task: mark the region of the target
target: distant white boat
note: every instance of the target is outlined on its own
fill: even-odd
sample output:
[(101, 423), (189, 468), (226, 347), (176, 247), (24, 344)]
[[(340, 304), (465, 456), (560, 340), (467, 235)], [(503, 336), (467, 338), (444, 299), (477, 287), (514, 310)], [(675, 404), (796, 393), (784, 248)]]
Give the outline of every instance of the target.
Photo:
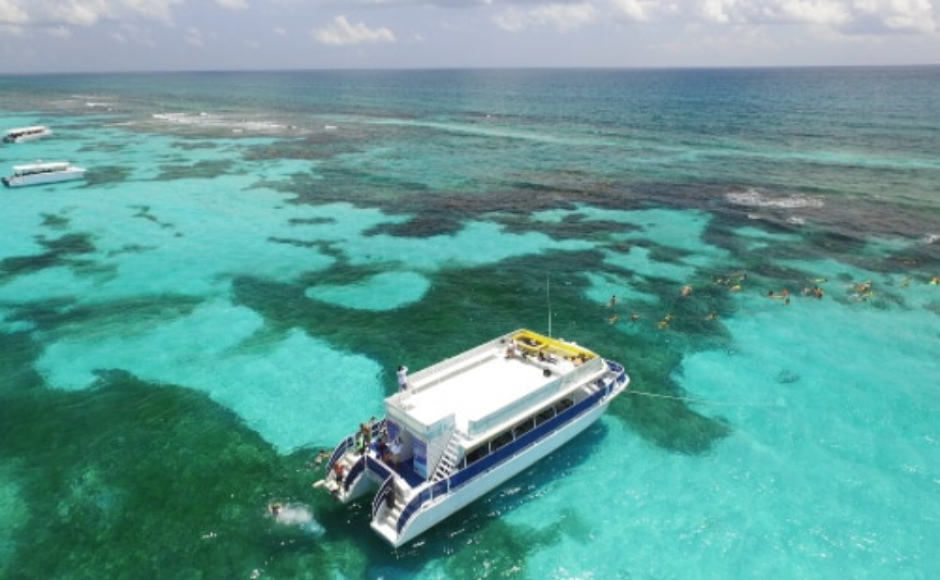
[(14, 187), (43, 184), (79, 179), (83, 179), (86, 169), (77, 167), (67, 162), (39, 162), (32, 164), (14, 166), (12, 175), (1, 179), (7, 187)]
[(19, 143), (44, 137), (51, 135), (52, 131), (47, 126), (31, 126), (27, 127), (16, 128), (8, 130), (2, 140), (7, 143)]

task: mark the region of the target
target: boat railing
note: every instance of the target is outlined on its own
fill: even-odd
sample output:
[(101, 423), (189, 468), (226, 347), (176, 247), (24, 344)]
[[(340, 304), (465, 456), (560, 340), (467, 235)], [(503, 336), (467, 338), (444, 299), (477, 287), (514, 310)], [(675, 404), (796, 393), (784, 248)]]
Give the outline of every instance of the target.
[(372, 433), (372, 440), (375, 441), (382, 435), (386, 428), (387, 419), (383, 418), (382, 420), (372, 423), (371, 427)]
[(610, 370), (618, 375), (623, 375), (624, 367), (620, 364), (614, 361), (609, 360), (605, 359), (605, 362), (609, 370)]
[(359, 460), (355, 462), (349, 472), (345, 477), (343, 484), (344, 491), (348, 492), (352, 485), (365, 470), (367, 456), (362, 456)]
[(326, 466), (327, 473), (331, 473), (334, 465), (346, 452), (354, 443), (354, 438), (350, 435), (339, 443), (334, 450)]
[(379, 478), (383, 480), (393, 475), (393, 472), (383, 463), (370, 456), (368, 454), (365, 458), (365, 465), (369, 470), (378, 475)]
[(450, 481), (446, 479), (436, 483), (420, 492), (408, 503), (400, 515), (396, 527), (396, 531), (400, 534), (415, 512), (419, 510), (425, 503), (429, 502), (434, 498), (446, 494), (450, 488)]
[(372, 520), (375, 520), (383, 504), (384, 504), (389, 493), (394, 493), (394, 476), (389, 475), (383, 482), (375, 496), (372, 503)]
[[(326, 465), (326, 469), (327, 473), (331, 473), (335, 464), (349, 449), (354, 447), (357, 443), (356, 437), (360, 435), (357, 431), (356, 435), (351, 435), (342, 440), (335, 448), (329, 460)], [(386, 418), (379, 421), (371, 422), (371, 438), (374, 442), (380, 436), (386, 427)]]
[[(628, 384), (629, 378), (623, 366), (615, 361), (605, 360), (605, 361), (610, 372), (615, 375), (615, 380), (614, 378), (609, 387), (609, 392), (611, 393), (622, 390)], [(617, 385), (624, 385), (620, 389), (616, 388)]]

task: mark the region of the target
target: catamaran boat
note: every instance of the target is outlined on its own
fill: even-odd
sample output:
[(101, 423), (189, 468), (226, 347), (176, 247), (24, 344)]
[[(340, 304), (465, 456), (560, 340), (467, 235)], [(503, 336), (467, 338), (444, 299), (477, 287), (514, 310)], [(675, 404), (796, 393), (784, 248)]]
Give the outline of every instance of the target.
[(30, 126), (26, 127), (16, 128), (8, 130), (2, 140), (7, 143), (19, 143), (51, 135), (52, 131), (47, 126)]
[(598, 419), (616, 396), (626, 389), (630, 379), (622, 366), (578, 345), (523, 329), (504, 335), (410, 375), (401, 391), (385, 399), (385, 418), (361, 424), (359, 431), (340, 442), (326, 463), (326, 476), (314, 485), (325, 489), (345, 504), (372, 492), (371, 529), (396, 548), (410, 541), (566, 443)]
[(32, 164), (13, 166), (13, 175), (1, 179), (7, 187), (14, 187), (52, 183), (83, 178), (86, 170), (72, 165), (68, 162), (39, 162)]

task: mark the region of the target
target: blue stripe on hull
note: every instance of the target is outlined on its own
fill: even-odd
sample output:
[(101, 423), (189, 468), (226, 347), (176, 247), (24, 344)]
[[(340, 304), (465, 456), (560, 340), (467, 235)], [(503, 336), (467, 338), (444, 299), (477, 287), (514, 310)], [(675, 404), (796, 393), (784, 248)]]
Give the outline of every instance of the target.
[[(502, 467), (508, 461), (548, 438), (554, 433), (573, 423), (599, 406), (607, 404), (606, 398), (614, 387), (612, 383), (608, 388), (601, 390), (569, 408), (491, 454), (460, 471), (424, 490), (411, 500), (402, 512), (397, 523), (396, 529), (401, 539), (403, 531), (418, 511), (433, 499), (439, 500), (443, 496), (451, 496), (492, 470)], [(541, 458), (541, 454), (505, 476), (504, 481)], [(475, 496), (468, 499), (452, 511), (456, 510), (490, 490), (491, 485)], [(572, 437), (578, 433), (571, 433)]]

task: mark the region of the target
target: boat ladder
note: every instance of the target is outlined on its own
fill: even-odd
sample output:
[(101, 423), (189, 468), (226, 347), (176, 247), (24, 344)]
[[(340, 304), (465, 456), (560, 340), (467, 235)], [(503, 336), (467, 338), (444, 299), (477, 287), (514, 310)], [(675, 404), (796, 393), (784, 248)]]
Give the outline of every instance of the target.
[[(390, 534), (397, 534), (397, 527), (398, 521), (407, 503), (406, 498), (404, 494), (397, 484), (393, 475), (382, 487), (388, 486), (388, 489), (383, 489), (377, 494), (376, 499), (387, 505), (382, 507), (374, 506), (374, 510), (373, 521), (382, 527), (386, 528)], [(389, 494), (393, 496), (394, 500), (386, 504), (387, 499), (384, 494)], [(385, 507), (390, 504), (391, 507)]]
[(432, 482), (441, 481), (450, 475), (456, 468), (459, 461), (459, 436), (455, 431), (450, 439), (431, 479)]

